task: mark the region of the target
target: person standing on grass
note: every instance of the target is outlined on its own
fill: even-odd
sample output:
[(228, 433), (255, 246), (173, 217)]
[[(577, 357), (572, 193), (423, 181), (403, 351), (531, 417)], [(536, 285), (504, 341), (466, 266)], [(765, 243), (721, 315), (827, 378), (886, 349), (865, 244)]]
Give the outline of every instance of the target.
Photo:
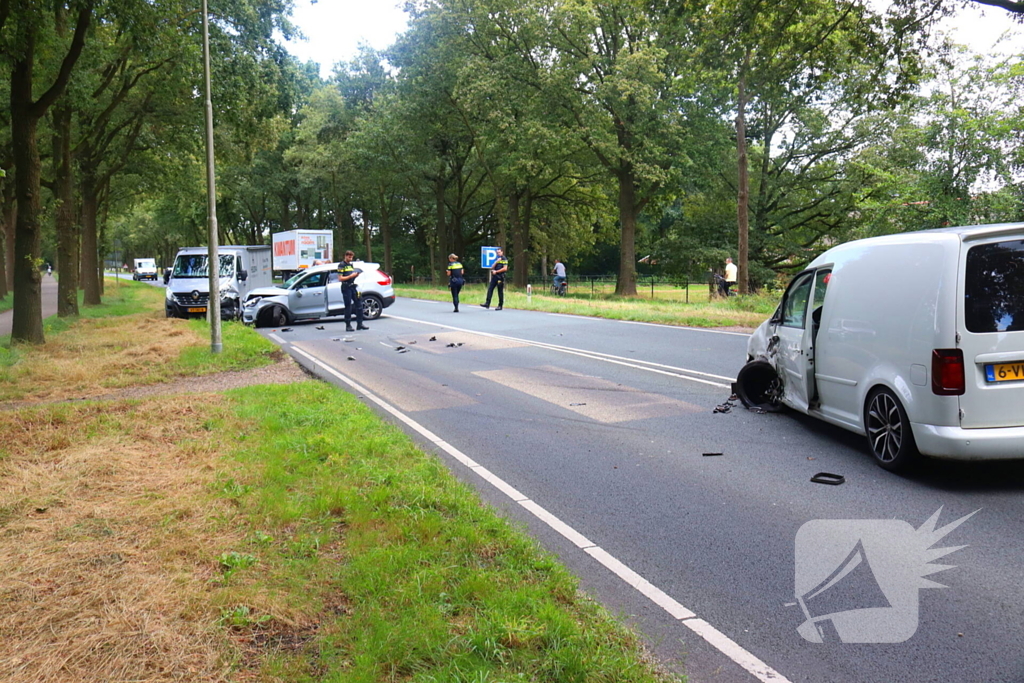
[(731, 290), (737, 283), (737, 274), (738, 268), (732, 261), (731, 257), (727, 257), (725, 261), (725, 273), (724, 296), (730, 296)]
[(492, 266), (491, 270), (490, 279), (485, 301), (481, 306), (489, 310), (493, 292), (497, 287), (498, 297), (498, 305), (496, 310), (503, 310), (503, 294), (505, 275), (508, 269), (508, 260), (504, 257), (502, 248), (497, 248), (497, 259)]
[(344, 255), (344, 259), (338, 266), (338, 278), (341, 285), (345, 309), (344, 316), (347, 331), (353, 331), (351, 324), (351, 314), (354, 308), (358, 330), (369, 330), (363, 323), (363, 307), (355, 280), (362, 271), (351, 264), (355, 255), (353, 251), (347, 251)]
[(458, 256), (454, 254), (450, 254), (448, 258), (449, 262), (447, 267), (447, 271), (449, 278), (449, 288), (451, 291), (452, 300), (454, 307), (454, 312), (459, 312), (459, 294), (462, 287), (465, 283), (463, 265), (458, 261)]

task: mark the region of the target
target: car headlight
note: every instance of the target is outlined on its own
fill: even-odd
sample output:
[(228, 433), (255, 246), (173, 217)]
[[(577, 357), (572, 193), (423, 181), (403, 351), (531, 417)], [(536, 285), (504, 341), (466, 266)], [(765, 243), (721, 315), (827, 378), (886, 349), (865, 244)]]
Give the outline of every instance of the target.
[(243, 304), (245, 308), (251, 308), (256, 306), (263, 298), (257, 296), (246, 300)]
[(173, 293), (169, 287), (168, 287), (166, 288), (165, 289), (165, 298), (168, 300), (173, 300)]

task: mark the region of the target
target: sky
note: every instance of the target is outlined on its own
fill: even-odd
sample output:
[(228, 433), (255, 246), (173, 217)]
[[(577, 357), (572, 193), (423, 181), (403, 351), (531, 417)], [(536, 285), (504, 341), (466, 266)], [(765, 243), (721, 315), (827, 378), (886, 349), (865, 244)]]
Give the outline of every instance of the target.
[[(366, 44), (376, 49), (384, 49), (393, 43), (396, 36), (407, 28), (406, 17), (397, 0), (294, 0), (293, 22), (306, 37), (306, 41), (294, 41), (287, 44), (289, 50), (300, 59), (316, 61), (321, 65), (321, 76), (329, 76), (336, 62), (347, 62), (354, 58), (360, 44)], [(1018, 53), (1024, 51), (1024, 28), (1012, 21), (1008, 12), (995, 8), (985, 8), (973, 3), (966, 8), (958, 10), (955, 20), (946, 24), (957, 40), (980, 52), (991, 51), (996, 40), (1006, 28), (1015, 27), (1016, 38), (1001, 45), (1001, 51), (1015, 49)]]

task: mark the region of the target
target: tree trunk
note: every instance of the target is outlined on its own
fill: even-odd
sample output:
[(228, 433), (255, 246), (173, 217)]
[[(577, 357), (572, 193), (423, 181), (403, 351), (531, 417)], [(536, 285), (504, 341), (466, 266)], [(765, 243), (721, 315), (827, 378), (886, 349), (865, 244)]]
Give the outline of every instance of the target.
[(738, 107), (736, 121), (738, 173), (737, 215), (738, 223), (738, 250), (737, 277), (738, 293), (743, 294), (748, 293), (748, 254), (749, 220), (748, 212), (749, 196), (749, 185), (748, 162), (745, 125), (746, 87), (746, 71), (742, 70), (740, 75), (738, 86)]
[(385, 200), (385, 191), (379, 190), (379, 200), (381, 207), (381, 231), (384, 254), (384, 273), (392, 274), (392, 250), (390, 230), (390, 212), (389, 207)]
[(14, 215), (10, 210), (13, 205), (13, 195), (7, 188), (12, 187), (8, 181), (1, 185), (0, 196), (0, 300), (5, 299), (9, 292), (10, 288), (8, 275), (10, 267), (7, 256), (7, 245), (9, 241), (13, 247), (13, 233), (8, 229), (12, 224)]
[(528, 187), (524, 192), (524, 196), (521, 200), (518, 192), (513, 192), (509, 199), (509, 209), (513, 238), (513, 285), (518, 288), (525, 288), (528, 282), (529, 274), (529, 242), (530, 224), (532, 209), (532, 195)]
[(364, 209), (362, 212), (363, 232), (363, 236), (366, 253), (366, 261), (371, 262), (373, 261), (371, 239), (371, 227), (368, 212)]
[(615, 294), (621, 296), (636, 296), (636, 268), (635, 247), (637, 215), (635, 177), (632, 167), (626, 165), (618, 175), (619, 187), (618, 206), (621, 232), (620, 255), (620, 262)]
[(58, 317), (78, 316), (79, 312), (77, 295), (78, 287), (78, 273), (77, 248), (78, 234), (75, 220), (71, 146), (71, 133), (72, 113), (71, 108), (65, 101), (54, 109), (53, 161), (54, 165), (54, 192), (56, 199), (57, 269), (59, 274), (58, 285)]
[[(436, 239), (439, 249), (432, 250), (431, 265), (431, 284), (437, 284), (437, 274), (439, 267), (443, 273), (445, 266), (439, 264), (439, 260), (447, 263), (448, 248), (447, 239), (447, 224), (445, 212), (445, 195), (446, 185), (442, 173), (439, 173), (435, 183), (436, 221)], [(437, 251), (442, 252), (437, 255)]]
[(90, 168), (82, 172), (80, 188), (81, 196), (81, 222), (82, 226), (81, 245), (81, 274), (85, 305), (99, 305), (101, 301), (100, 277), (99, 271), (97, 221), (98, 207), (98, 190), (94, 173)]
[(14, 277), (14, 303), (11, 340), (39, 344), (45, 343), (42, 322), (41, 289), (41, 273), (36, 261), (40, 258), (41, 228), (38, 217), (40, 206), (40, 163), (37, 145), (37, 124), (39, 119), (32, 110), (33, 67), (35, 36), (29, 31), (24, 58), (16, 61), (11, 72), (10, 98), (11, 102), (11, 142), (16, 172), (16, 199), (18, 207), (15, 229), (13, 273)]

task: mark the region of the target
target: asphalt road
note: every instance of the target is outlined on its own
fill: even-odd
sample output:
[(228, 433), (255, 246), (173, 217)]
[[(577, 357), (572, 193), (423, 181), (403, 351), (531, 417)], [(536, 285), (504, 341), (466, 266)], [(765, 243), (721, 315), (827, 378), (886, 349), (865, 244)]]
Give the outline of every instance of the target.
[[(293, 325), (290, 332), (264, 330), (308, 368), (349, 389), (338, 373), (417, 423), (420, 431), (398, 422), (492, 504), (526, 525), (536, 538), (581, 577), (582, 586), (645, 633), (657, 655), (698, 682), (772, 680), (839, 682), (1024, 681), (1024, 579), (1024, 534), (1021, 529), (1024, 471), (1020, 464), (967, 464), (933, 461), (915, 476), (899, 477), (875, 467), (861, 437), (796, 414), (758, 414), (736, 407), (724, 414), (712, 411), (729, 398), (728, 384), (745, 358), (746, 335), (511, 310), (489, 311), (464, 303), (458, 315), (447, 304), (401, 299), (366, 331), (348, 334), (340, 322)], [(941, 507), (939, 526), (981, 510), (935, 546), (967, 546), (937, 562), (956, 567), (929, 577), (949, 588), (917, 590), (916, 584), (884, 613), (914, 634), (903, 642), (888, 644), (810, 643), (796, 632), (805, 617), (795, 598), (797, 532), (813, 520), (902, 520), (918, 528)], [(808, 605), (815, 615), (877, 604), (879, 585), (893, 586), (893, 576), (920, 575), (919, 562), (900, 567), (872, 561), (876, 582), (864, 581), (864, 566)], [(513, 499), (519, 492), (586, 539), (576, 544)], [(890, 521), (875, 529), (875, 540), (911, 550)], [(811, 483), (810, 477), (825, 470), (846, 478), (841, 487)], [(511, 498), (479, 475), (488, 471), (516, 490)], [(803, 552), (842, 546), (827, 533)], [(648, 598), (621, 577), (637, 584), (642, 576)], [(486, 469), (468, 467), (452, 454), (467, 458)], [(885, 630), (868, 620), (870, 638)]]
[[(44, 274), (42, 276), (42, 283), (40, 292), (42, 308), (42, 316), (44, 319), (57, 313), (58, 303), (58, 284), (55, 277)], [(0, 336), (10, 335), (13, 323), (13, 309), (9, 309), (0, 314)], [(13, 297), (13, 291), (7, 295)]]

